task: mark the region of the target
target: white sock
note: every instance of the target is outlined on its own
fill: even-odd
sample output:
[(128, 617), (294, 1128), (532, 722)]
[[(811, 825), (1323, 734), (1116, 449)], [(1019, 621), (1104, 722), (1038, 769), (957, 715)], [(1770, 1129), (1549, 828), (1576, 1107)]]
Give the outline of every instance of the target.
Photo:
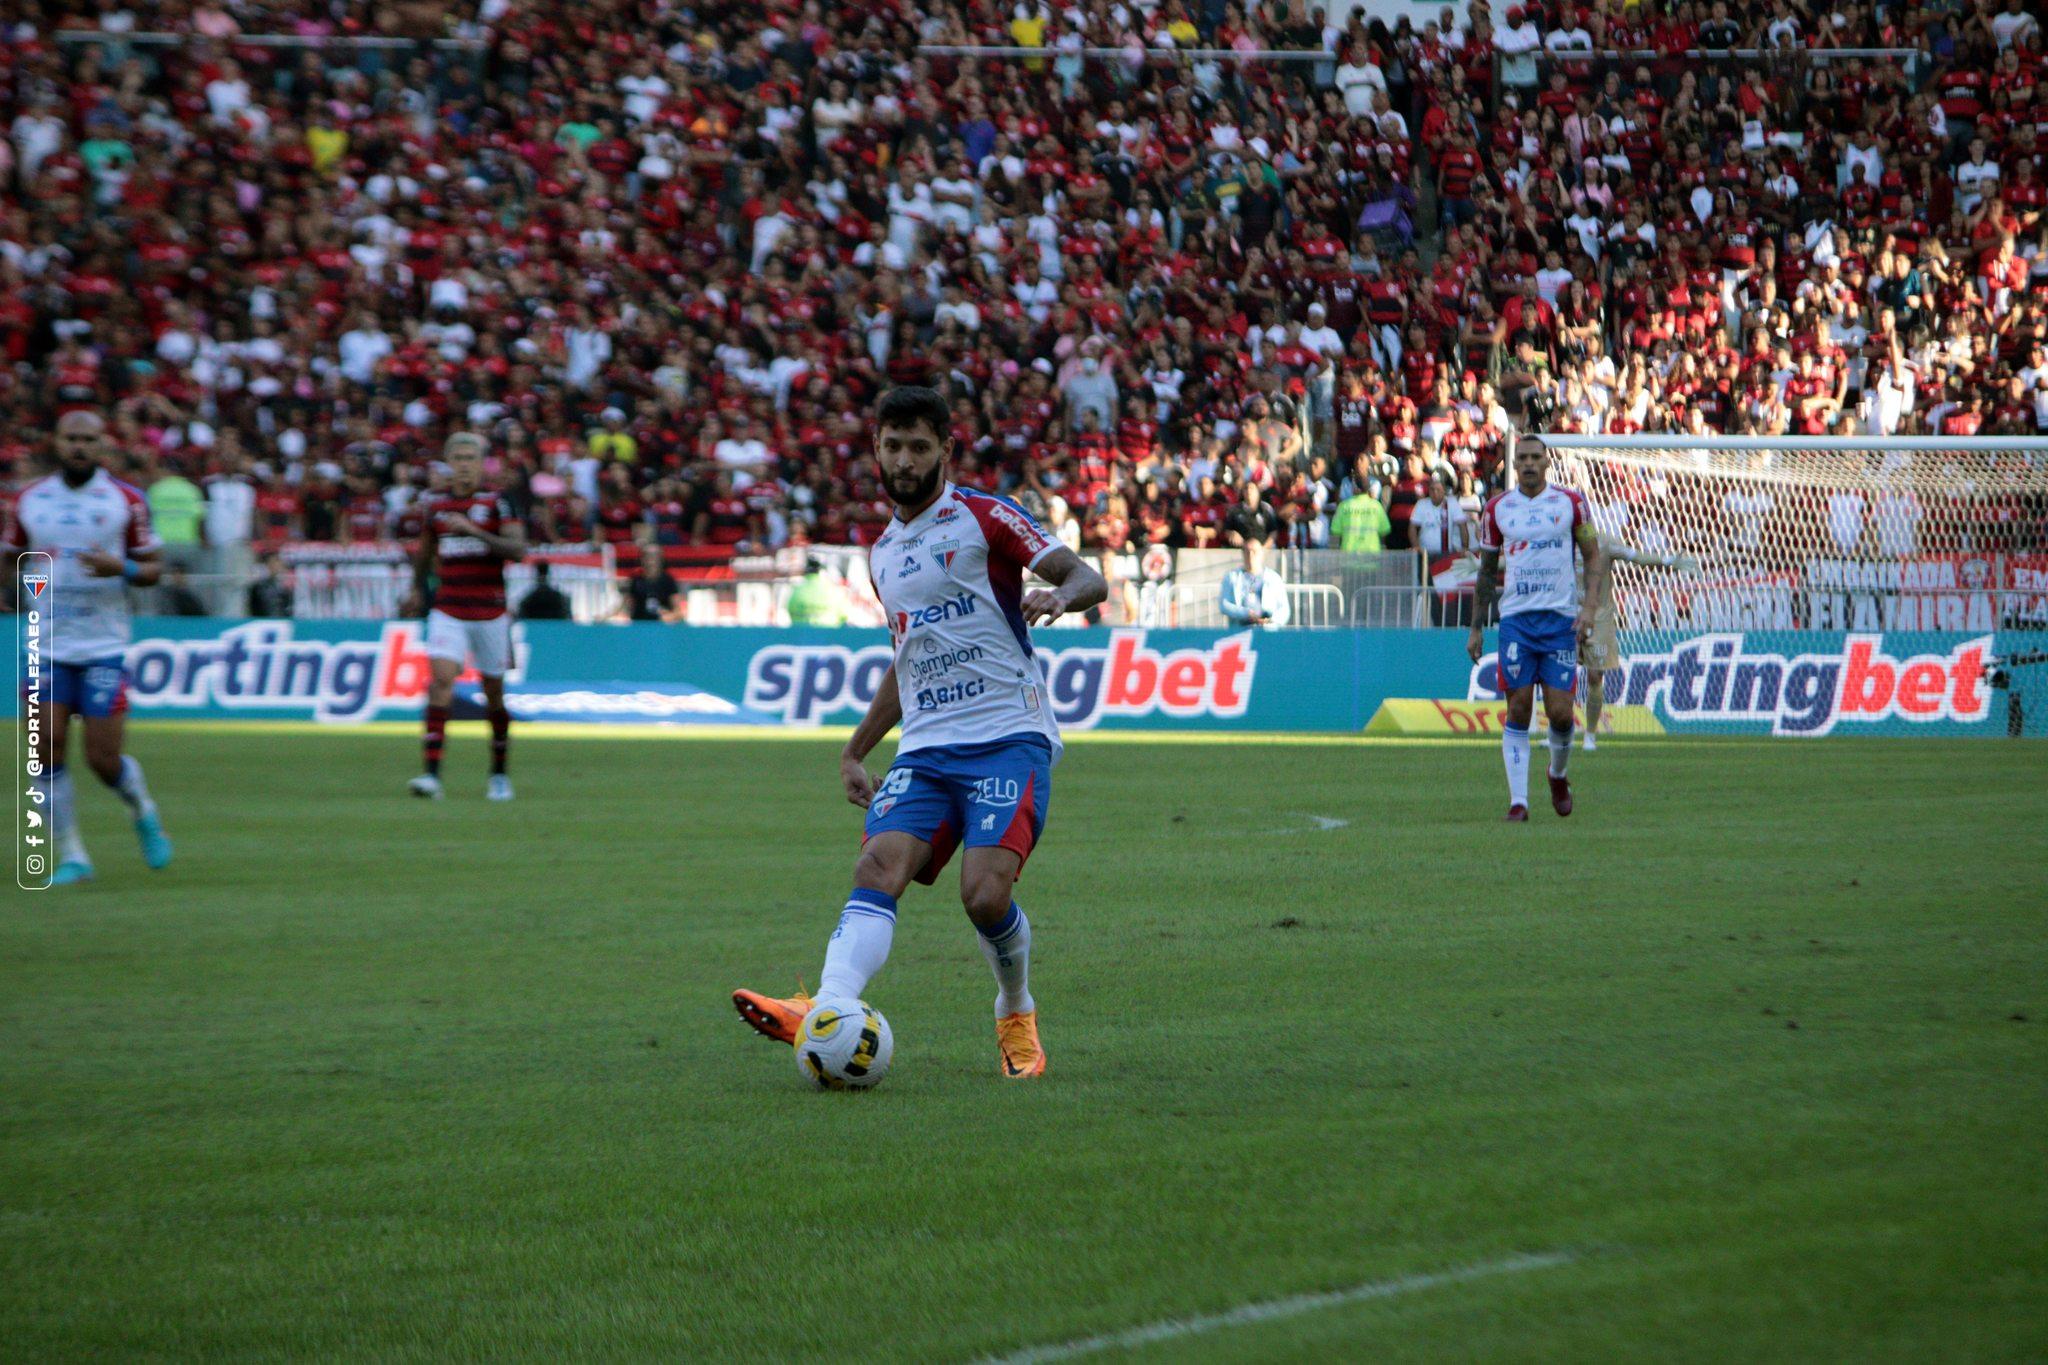
[(1512, 805), (1527, 806), (1527, 801), (1530, 742), (1527, 729), (1503, 725), (1502, 747)]
[(999, 988), (994, 1007), (996, 1018), (1035, 1011), (1035, 1005), (1028, 988), (1029, 953), (1031, 938), (1029, 921), (1013, 900), (1005, 918), (991, 929), (977, 928), (980, 946), (994, 973)]
[(154, 813), (155, 805), (147, 787), (142, 767), (136, 758), (124, 754), (116, 783), (110, 785), (127, 805), (132, 815), (139, 817)]
[(71, 776), (66, 766), (56, 765), (51, 774), (51, 824), (59, 862), (84, 862), (88, 860), (76, 823), (75, 796)]
[(858, 1000), (872, 978), (886, 962), (892, 942), (896, 908), (895, 898), (879, 891), (858, 888), (850, 894), (838, 925), (829, 941), (816, 998)]
[(1573, 725), (1567, 725), (1561, 728), (1553, 726), (1548, 731), (1548, 746), (1550, 755), (1548, 774), (1553, 777), (1565, 776), (1574, 733)]

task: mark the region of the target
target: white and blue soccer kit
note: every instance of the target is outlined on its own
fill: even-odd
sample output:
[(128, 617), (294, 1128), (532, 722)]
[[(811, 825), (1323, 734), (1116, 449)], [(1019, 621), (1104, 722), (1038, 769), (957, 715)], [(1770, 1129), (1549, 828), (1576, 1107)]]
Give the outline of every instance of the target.
[(864, 837), (902, 830), (933, 846), (918, 880), (931, 884), (957, 847), (1005, 847), (1027, 860), (1044, 825), (1049, 806), (1051, 769), (1062, 747), (1021, 611), (1024, 576), (1060, 544), (1017, 504), (1004, 498), (946, 484), (932, 504), (909, 522), (893, 521), (870, 551), (870, 573), (890, 626), (903, 716), (898, 754), (869, 805)]
[(1499, 611), (1498, 681), (1504, 695), (1539, 682), (1548, 690), (1571, 692), (1577, 683), (1576, 613), (1578, 609), (1577, 528), (1590, 523), (1590, 511), (1581, 493), (1550, 484), (1532, 498), (1514, 487), (1490, 499), (1481, 518), (1480, 547), (1499, 552), (1502, 571)]
[(125, 659), (131, 631), (125, 578), (92, 574), (82, 563), (83, 554), (100, 551), (119, 558), (160, 548), (142, 491), (98, 468), (80, 487), (71, 487), (59, 473), (40, 478), (22, 490), (0, 549), (47, 552), (53, 559), (48, 583), (32, 585), (51, 624), (43, 700), (90, 719), (124, 714), (127, 708)]

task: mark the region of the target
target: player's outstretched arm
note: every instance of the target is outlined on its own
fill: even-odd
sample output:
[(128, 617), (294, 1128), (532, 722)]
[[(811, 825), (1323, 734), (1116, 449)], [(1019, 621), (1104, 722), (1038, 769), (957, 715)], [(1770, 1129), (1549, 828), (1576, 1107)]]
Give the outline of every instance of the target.
[(1062, 546), (1045, 555), (1031, 571), (1054, 586), (1050, 589), (1035, 588), (1024, 594), (1020, 606), (1027, 625), (1045, 624), (1070, 611), (1083, 611), (1103, 603), (1107, 596), (1107, 584), (1101, 573), (1085, 563), (1074, 550)]
[(848, 801), (865, 810), (872, 799), (876, 784), (864, 765), (865, 758), (903, 718), (895, 668), (891, 668), (885, 673), (865, 716), (856, 728), (842, 753), (841, 775)]

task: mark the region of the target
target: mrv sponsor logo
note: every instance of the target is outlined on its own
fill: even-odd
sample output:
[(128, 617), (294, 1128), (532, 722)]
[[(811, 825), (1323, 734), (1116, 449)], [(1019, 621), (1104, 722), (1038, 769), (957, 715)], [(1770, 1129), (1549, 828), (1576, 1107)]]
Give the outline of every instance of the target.
[[(213, 637), (196, 639), (145, 639), (134, 642), (126, 653), (131, 703), (139, 709), (214, 709), (307, 715), (322, 721), (362, 721), (387, 708), (414, 708), (425, 693), (431, 669), (416, 622), (387, 623), (376, 640), (296, 639), (290, 621), (263, 621), (230, 628)], [(515, 660), (523, 661), (524, 645), (515, 641)], [(508, 676), (516, 681), (520, 670), (516, 666)]]
[[(1035, 657), (1055, 720), (1066, 729), (1087, 729), (1110, 717), (1232, 718), (1244, 716), (1250, 700), (1257, 661), (1249, 631), (1229, 636), (1210, 646), (1163, 651), (1146, 647), (1144, 630), (1114, 631), (1107, 646), (1036, 650)], [(800, 724), (817, 724), (839, 713), (865, 710), (891, 665), (892, 650), (882, 645), (852, 651), (841, 646), (781, 646), (759, 649), (751, 659), (743, 705)]]
[[(1991, 697), (1982, 675), (1993, 644), (1991, 635), (1969, 640), (1942, 654), (1892, 655), (1880, 635), (1849, 635), (1833, 650), (1792, 654), (1746, 649), (1741, 634), (1694, 637), (1665, 654), (1630, 656), (1625, 668), (1608, 673), (1609, 701), (1654, 707), (1671, 724), (1708, 721), (1767, 722), (1775, 735), (1823, 736), (1838, 727), (1897, 719), (1913, 722), (1977, 723), (1988, 717)], [(1494, 656), (1486, 654), (1472, 672), (1469, 696), (1475, 700), (1498, 696)]]

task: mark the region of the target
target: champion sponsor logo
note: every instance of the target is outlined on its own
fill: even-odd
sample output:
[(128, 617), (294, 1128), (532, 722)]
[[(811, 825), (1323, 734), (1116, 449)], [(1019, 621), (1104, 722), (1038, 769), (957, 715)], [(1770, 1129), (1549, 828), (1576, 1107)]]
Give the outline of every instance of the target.
[[(1974, 723), (1987, 719), (1992, 699), (1982, 674), (1994, 640), (1989, 634), (1962, 642), (1944, 654), (1894, 655), (1885, 649), (1883, 635), (1847, 635), (1837, 649), (1794, 654), (1746, 649), (1743, 634), (1714, 634), (1684, 640), (1667, 653), (1630, 656), (1625, 667), (1608, 674), (1607, 697), (1612, 703), (1654, 707), (1670, 725), (1714, 721), (1768, 722), (1773, 735), (1823, 736), (1839, 727), (1887, 721)], [(1487, 655), (1473, 669), (1468, 695), (1475, 700), (1498, 696), (1493, 656)]]
[[(1232, 634), (1211, 645), (1163, 651), (1147, 647), (1145, 630), (1112, 631), (1108, 645), (1034, 650), (1034, 658), (1054, 719), (1066, 729), (1088, 729), (1106, 717), (1235, 718), (1247, 714), (1258, 661), (1250, 631)], [(840, 646), (775, 645), (757, 651), (751, 659), (743, 706), (811, 726), (843, 713), (863, 710), (872, 700), (894, 657), (885, 645), (853, 650)]]
[[(388, 623), (375, 640), (316, 640), (295, 638), (290, 621), (260, 621), (230, 628), (208, 639), (139, 639), (126, 650), (130, 703), (138, 709), (218, 708), (278, 715), (309, 715), (321, 721), (367, 721), (387, 709), (415, 709), (426, 691), (432, 668), (417, 623)], [(523, 655), (523, 646), (515, 644), (515, 659)]]
[(949, 649), (940, 647), (937, 641), (928, 639), (926, 643), (931, 647), (923, 656), (909, 660), (912, 677), (920, 682), (941, 678), (956, 668), (982, 660), (986, 655), (986, 649), (979, 644)]

